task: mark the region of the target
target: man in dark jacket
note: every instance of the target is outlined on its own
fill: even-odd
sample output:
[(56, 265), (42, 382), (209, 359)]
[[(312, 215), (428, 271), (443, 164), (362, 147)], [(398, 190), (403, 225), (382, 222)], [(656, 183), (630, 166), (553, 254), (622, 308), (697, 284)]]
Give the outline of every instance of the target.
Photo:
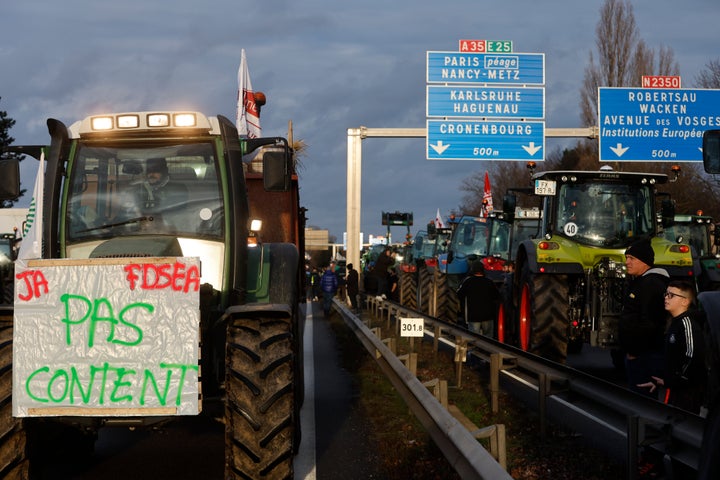
[(619, 324), (619, 340), (620, 346), (625, 355), (626, 376), (631, 390), (657, 399), (657, 392), (650, 393), (648, 389), (637, 386), (652, 381), (652, 375), (660, 376), (663, 370), (664, 334), (667, 315), (664, 306), (664, 296), (669, 279), (668, 272), (660, 268), (654, 268), (654, 253), (650, 240), (646, 239), (635, 243), (625, 250), (627, 273), (632, 277), (625, 298)]
[(376, 261), (372, 271), (377, 280), (377, 295), (383, 295), (389, 296), (389, 274), (388, 270), (395, 262), (395, 261), (392, 255), (392, 250), (388, 247), (382, 252)]
[(357, 313), (359, 311), (358, 306), (359, 280), (359, 276), (357, 270), (355, 270), (353, 264), (349, 263), (347, 266), (347, 274), (346, 279), (347, 293), (350, 299), (352, 310)]
[(499, 291), (493, 282), (485, 276), (484, 266), (481, 260), (474, 260), (470, 266), (470, 274), (464, 278), (457, 290), (457, 294), (467, 323), (470, 330), (490, 337), (494, 337), (494, 328), (500, 297)]

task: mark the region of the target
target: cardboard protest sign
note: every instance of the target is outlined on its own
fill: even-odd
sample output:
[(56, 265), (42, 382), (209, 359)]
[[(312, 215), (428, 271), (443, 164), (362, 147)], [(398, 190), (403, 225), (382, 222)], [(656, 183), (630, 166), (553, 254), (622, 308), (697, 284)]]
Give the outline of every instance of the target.
[(17, 264), (15, 274), (15, 307), (13, 357), (13, 416), (29, 416), (85, 415), (96, 416), (193, 415), (198, 413), (199, 305), (200, 263), (198, 258), (171, 258), (30, 260), (26, 265)]

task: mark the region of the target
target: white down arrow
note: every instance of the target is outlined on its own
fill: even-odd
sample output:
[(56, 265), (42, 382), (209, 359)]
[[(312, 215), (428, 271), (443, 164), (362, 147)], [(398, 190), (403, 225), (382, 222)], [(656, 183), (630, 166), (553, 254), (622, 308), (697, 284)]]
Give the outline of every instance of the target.
[(437, 154), (442, 155), (442, 153), (451, 145), (444, 145), (442, 141), (443, 140), (439, 140), (436, 145), (430, 144), (430, 146)]
[(621, 143), (619, 143), (615, 145), (617, 146), (615, 147), (610, 147), (610, 150), (614, 152), (618, 157), (622, 157), (622, 155), (630, 148), (628, 147), (623, 147)]
[(522, 146), (523, 149), (532, 156), (539, 151), (542, 147), (540, 146), (535, 146), (535, 142), (530, 142), (528, 146)]

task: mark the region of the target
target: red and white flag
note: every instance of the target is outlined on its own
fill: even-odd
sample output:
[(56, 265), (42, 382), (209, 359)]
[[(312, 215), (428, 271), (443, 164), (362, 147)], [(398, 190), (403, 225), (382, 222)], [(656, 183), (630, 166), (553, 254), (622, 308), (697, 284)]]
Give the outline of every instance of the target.
[(254, 93), (250, 79), (246, 57), (244, 48), (242, 49), (240, 66), (238, 72), (238, 88), (237, 103), (236, 126), (239, 135), (249, 138), (257, 138), (261, 137), (261, 131), (259, 110), (254, 97)]
[(441, 214), (439, 208), (438, 208), (434, 222), (436, 228), (446, 228), (446, 226), (441, 216)]
[(483, 199), (482, 212), (482, 216), (487, 217), (493, 210), (493, 201), (489, 176), (488, 171), (485, 172), (484, 187)]

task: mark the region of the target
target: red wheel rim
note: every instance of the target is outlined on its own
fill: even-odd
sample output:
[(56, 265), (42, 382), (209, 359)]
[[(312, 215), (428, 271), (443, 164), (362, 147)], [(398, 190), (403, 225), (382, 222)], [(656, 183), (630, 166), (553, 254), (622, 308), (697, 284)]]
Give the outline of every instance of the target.
[(497, 320), (497, 340), (502, 343), (505, 343), (505, 312), (504, 305), (501, 304), (499, 308)]
[(523, 287), (520, 301), (519, 324), (519, 334), (520, 346), (523, 351), (528, 351), (530, 342), (530, 320), (531, 316), (530, 299), (530, 294), (528, 285), (526, 283)]

